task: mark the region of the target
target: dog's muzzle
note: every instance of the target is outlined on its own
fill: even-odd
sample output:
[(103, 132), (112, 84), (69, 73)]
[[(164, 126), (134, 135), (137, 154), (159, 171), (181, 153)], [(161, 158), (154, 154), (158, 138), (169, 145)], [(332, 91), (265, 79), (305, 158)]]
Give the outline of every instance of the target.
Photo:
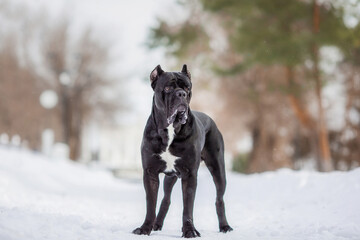
[(187, 92), (182, 89), (179, 89), (174, 92), (173, 98), (174, 96), (174, 102), (173, 107), (170, 107), (170, 113), (168, 119), (167, 117), (167, 122), (169, 125), (175, 123), (173, 122), (177, 122), (181, 124), (185, 124), (187, 120), (188, 116), (188, 111), (187, 96), (188, 96)]
[(174, 108), (174, 109), (171, 114), (167, 119), (167, 123), (170, 125), (174, 123), (175, 121), (180, 123), (181, 124), (185, 124), (187, 120), (188, 116), (188, 108), (186, 105), (182, 105), (182, 104)]

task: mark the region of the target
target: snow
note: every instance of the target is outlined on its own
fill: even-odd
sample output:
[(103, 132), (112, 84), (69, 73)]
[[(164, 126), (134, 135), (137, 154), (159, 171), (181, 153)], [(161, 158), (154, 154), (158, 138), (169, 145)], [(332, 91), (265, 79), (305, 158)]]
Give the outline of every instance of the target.
[[(145, 196), (141, 179), (116, 179), (107, 171), (94, 166), (86, 166), (66, 160), (49, 159), (39, 154), (12, 147), (0, 146), (0, 240), (83, 239), (178, 239), (181, 235), (181, 224), (182, 202), (179, 182), (175, 185), (171, 206), (162, 232), (152, 232), (151, 237), (134, 235), (130, 232), (142, 223), (145, 212)], [(245, 175), (228, 172), (228, 185), (225, 198), (228, 220), (234, 231), (227, 234), (219, 233), (215, 207), (215, 189), (210, 176), (206, 169), (200, 168), (194, 213), (194, 223), (204, 239), (353, 239), (360, 239), (360, 168), (349, 172), (320, 173), (305, 171), (298, 172), (286, 169), (259, 174)], [(160, 199), (163, 194), (160, 189)]]

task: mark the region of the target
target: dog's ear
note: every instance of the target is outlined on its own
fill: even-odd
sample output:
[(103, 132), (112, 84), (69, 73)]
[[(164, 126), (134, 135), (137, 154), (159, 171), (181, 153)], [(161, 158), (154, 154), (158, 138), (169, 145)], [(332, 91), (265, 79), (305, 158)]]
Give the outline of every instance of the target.
[(150, 77), (151, 85), (154, 89), (155, 86), (155, 83), (158, 78), (164, 71), (162, 70), (160, 65), (157, 65), (153, 71), (151, 72)]
[(191, 81), (191, 73), (188, 71), (187, 66), (188, 65), (184, 64), (182, 69), (181, 72), (188, 76), (188, 77)]

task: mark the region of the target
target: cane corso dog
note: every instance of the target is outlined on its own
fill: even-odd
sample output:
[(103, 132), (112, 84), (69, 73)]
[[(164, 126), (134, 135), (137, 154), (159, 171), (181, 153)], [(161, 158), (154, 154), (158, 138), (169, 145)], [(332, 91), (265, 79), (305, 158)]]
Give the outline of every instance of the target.
[[(185, 64), (180, 72), (164, 72), (159, 64), (150, 74), (151, 85), (154, 91), (152, 110), (145, 127), (141, 149), (143, 172), (143, 182), (146, 194), (146, 215), (145, 220), (141, 227), (135, 229), (132, 233), (140, 235), (149, 235), (152, 230), (156, 231), (161, 230), (170, 204), (171, 191), (178, 178), (181, 178), (183, 198), (183, 219), (182, 236), (188, 238), (200, 236), (199, 232), (195, 229), (193, 219), (193, 210), (195, 194), (197, 186), (197, 174), (200, 162), (204, 161), (212, 176), (216, 187), (216, 207), (219, 223), (220, 232), (227, 232), (232, 230), (226, 219), (223, 197), (225, 191), (226, 183), (224, 160), (224, 144), (222, 136), (215, 123), (210, 117), (203, 113), (190, 110), (189, 104), (192, 96), (192, 87), (191, 76)], [(165, 173), (164, 184), (164, 196), (157, 217), (156, 208), (160, 173)]]

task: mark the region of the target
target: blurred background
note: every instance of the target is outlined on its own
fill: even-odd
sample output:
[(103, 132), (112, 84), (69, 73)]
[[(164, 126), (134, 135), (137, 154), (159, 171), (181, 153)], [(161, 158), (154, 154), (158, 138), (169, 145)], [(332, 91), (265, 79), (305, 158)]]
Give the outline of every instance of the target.
[(0, 0), (0, 144), (5, 147), (30, 149), (53, 158), (67, 158), (84, 163), (99, 164), (122, 176), (141, 173), (140, 145), (144, 126), (151, 109), (152, 91), (149, 82), (149, 74), (158, 63), (167, 71), (180, 71), (182, 64), (186, 63), (192, 75), (193, 87), (192, 109), (206, 112), (216, 121), (225, 138), (227, 168), (242, 173), (262, 172), (285, 167), (296, 169), (310, 169), (319, 171), (348, 170), (358, 167), (360, 160), (360, 0), (274, 0), (238, 1), (226, 0), (166, 1), (66, 0), (39, 1), (15, 0)]

